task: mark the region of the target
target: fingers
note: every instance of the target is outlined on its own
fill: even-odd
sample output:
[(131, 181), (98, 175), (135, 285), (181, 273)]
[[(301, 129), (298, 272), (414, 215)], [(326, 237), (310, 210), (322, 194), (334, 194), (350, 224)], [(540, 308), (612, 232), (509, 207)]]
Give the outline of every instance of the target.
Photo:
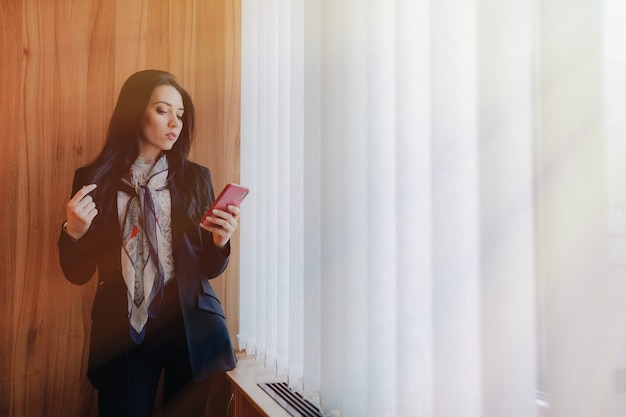
[(70, 201), (71, 202), (78, 202), (80, 201), (87, 196), (91, 198), (91, 197), (87, 195), (94, 190), (97, 186), (96, 184), (88, 184), (90, 185), (85, 185), (80, 189), (75, 194)]
[(200, 227), (212, 233), (216, 245), (221, 247), (225, 245), (238, 227), (238, 219), (240, 215), (240, 209), (236, 206), (228, 206), (229, 212), (218, 210), (213, 210), (212, 215), (206, 218), (205, 222), (200, 224)]
[(69, 201), (67, 208), (68, 213), (68, 217), (75, 216), (85, 221), (89, 222), (97, 213), (96, 205), (93, 199), (90, 195), (85, 195), (83, 188)]
[(90, 196), (87, 196), (75, 204), (71, 204), (68, 208), (76, 215), (82, 217), (88, 217), (95, 208), (95, 203)]
[(80, 214), (84, 212), (89, 212), (95, 208), (95, 204), (92, 197), (88, 194), (96, 188), (96, 184), (94, 184), (84, 186), (79, 190), (76, 193), (70, 200), (67, 205), (68, 213), (71, 212), (76, 214)]
[(84, 186), (76, 192), (74, 196), (70, 200), (67, 205), (67, 231), (74, 237), (81, 237), (89, 228), (93, 220), (98, 213), (95, 202), (89, 193), (93, 191), (96, 187), (96, 184), (90, 184)]
[(88, 207), (87, 206), (83, 212), (84, 216), (85, 217), (83, 217), (86, 223), (90, 224), (98, 213), (98, 211), (95, 206), (95, 203), (91, 203)]
[(231, 206), (227, 206), (230, 212), (214, 209), (211, 216), (206, 217), (204, 224), (208, 226), (209, 224), (213, 224), (226, 229), (233, 229), (233, 232), (237, 227), (237, 222), (240, 215), (240, 209), (236, 206)]
[(228, 207), (231, 212), (231, 214), (234, 219), (238, 219), (240, 215), (241, 212), (239, 207), (231, 205), (228, 206)]

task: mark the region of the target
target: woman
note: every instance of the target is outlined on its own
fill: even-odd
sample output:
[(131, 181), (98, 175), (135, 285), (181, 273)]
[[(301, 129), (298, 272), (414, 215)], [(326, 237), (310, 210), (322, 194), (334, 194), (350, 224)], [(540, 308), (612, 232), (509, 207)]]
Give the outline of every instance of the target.
[(73, 183), (72, 196), (67, 206), (67, 216), (58, 241), (61, 267), (67, 279), (76, 285), (88, 282), (97, 270), (98, 286), (91, 314), (92, 322), (88, 376), (98, 393), (99, 416), (151, 416), (160, 376), (163, 371), (163, 394), (165, 415), (202, 416), (208, 397), (212, 415), (224, 415), (229, 396), (224, 374), (236, 364), (221, 305), (208, 281), (225, 271), (230, 251), (229, 240), (238, 226), (239, 207), (229, 206), (229, 211), (214, 211), (204, 224), (199, 224), (201, 217), (214, 199), (210, 170), (187, 160), (194, 131), (194, 107), (189, 95), (168, 72), (147, 70), (133, 74), (124, 84), (110, 121), (105, 144), (100, 154), (91, 164), (76, 171)]

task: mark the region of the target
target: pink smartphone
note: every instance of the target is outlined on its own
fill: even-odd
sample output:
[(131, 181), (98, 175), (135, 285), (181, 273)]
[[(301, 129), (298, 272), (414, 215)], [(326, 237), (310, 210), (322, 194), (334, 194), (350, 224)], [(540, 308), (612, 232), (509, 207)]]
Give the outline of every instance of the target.
[(249, 193), (249, 189), (238, 184), (232, 183), (228, 183), (220, 193), (213, 203), (209, 208), (202, 218), (201, 223), (204, 224), (206, 217), (212, 215), (212, 210), (216, 209), (228, 212), (228, 205), (232, 205), (239, 206), (248, 194)]

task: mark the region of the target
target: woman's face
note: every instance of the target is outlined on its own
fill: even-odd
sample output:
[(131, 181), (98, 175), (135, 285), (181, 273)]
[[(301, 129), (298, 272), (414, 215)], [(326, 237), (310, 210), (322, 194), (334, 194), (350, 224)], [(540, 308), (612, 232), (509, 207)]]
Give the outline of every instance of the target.
[(145, 159), (155, 159), (163, 151), (170, 150), (177, 140), (183, 127), (182, 116), (184, 112), (182, 97), (180, 93), (173, 87), (168, 85), (161, 85), (154, 89), (140, 124), (139, 152), (139, 156)]

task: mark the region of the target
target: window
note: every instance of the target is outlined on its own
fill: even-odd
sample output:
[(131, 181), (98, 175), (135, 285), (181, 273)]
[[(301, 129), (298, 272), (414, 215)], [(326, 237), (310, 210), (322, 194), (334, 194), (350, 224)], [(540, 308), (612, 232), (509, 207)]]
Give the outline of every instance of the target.
[[(546, 155), (536, 156), (552, 127), (562, 122), (543, 93), (553, 65), (551, 44), (538, 55), (538, 39), (550, 40), (559, 33), (538, 33), (539, 16), (560, 16), (561, 10), (523, 0), (466, 2), (459, 0), (425, 1), (402, 0), (264, 1), (242, 0), (242, 182), (252, 188), (241, 227), (241, 347), (288, 378), (291, 386), (311, 397), (319, 397), (323, 410), (339, 410), (342, 416), (532, 417), (540, 414), (536, 399), (538, 385), (537, 352), (537, 274), (550, 276), (555, 261), (567, 265), (572, 259), (551, 258), (553, 248), (543, 240), (545, 232), (559, 244), (562, 230), (551, 225), (544, 231), (551, 195), (540, 186)], [(584, 360), (575, 356), (548, 370), (564, 378)], [(548, 319), (548, 330), (557, 334), (568, 326)], [(571, 204), (567, 212), (583, 216), (584, 208)], [(584, 400), (582, 395), (566, 396), (574, 407)], [(595, 138), (580, 137), (578, 143), (594, 143)], [(579, 1), (595, 9), (593, 0)], [(572, 407), (586, 413), (592, 408)]]

